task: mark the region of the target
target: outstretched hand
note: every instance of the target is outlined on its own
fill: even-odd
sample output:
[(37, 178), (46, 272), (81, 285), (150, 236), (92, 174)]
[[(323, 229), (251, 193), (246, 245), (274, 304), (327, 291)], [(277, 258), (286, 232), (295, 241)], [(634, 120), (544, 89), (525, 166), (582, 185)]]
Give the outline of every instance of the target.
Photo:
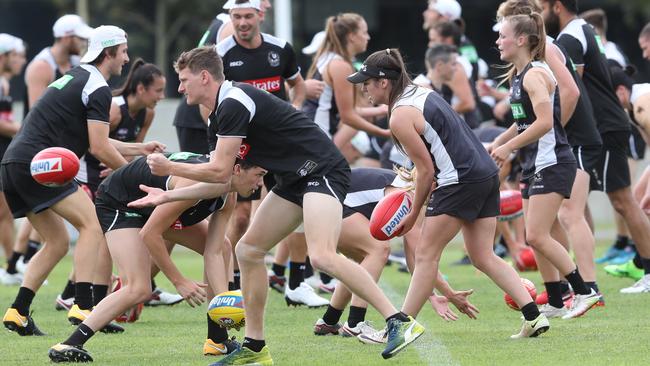
[(473, 289), (462, 291), (455, 291), (451, 296), (447, 297), (450, 302), (462, 313), (467, 315), (470, 319), (477, 319), (477, 315), (479, 312), (478, 308), (471, 303), (468, 298), (473, 293)]
[(128, 207), (141, 208), (146, 207), (157, 206), (166, 202), (164, 195), (165, 191), (159, 188), (151, 187), (144, 185), (140, 184), (139, 188), (144, 192), (148, 194), (146, 196), (134, 201), (128, 203), (127, 205)]

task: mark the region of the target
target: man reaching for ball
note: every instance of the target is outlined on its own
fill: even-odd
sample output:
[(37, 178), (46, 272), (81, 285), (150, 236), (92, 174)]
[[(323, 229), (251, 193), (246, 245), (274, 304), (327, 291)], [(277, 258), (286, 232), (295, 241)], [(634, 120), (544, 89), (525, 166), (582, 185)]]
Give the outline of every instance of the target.
[(30, 174), (30, 162), (37, 153), (45, 148), (59, 146), (71, 150), (80, 158), (88, 149), (107, 166), (114, 170), (127, 163), (122, 155), (140, 155), (162, 150), (164, 146), (156, 142), (132, 144), (109, 140), (109, 112), (111, 101), (111, 92), (106, 82), (112, 75), (120, 75), (122, 68), (128, 61), (126, 32), (114, 26), (100, 26), (92, 32), (88, 51), (81, 61), (85, 63), (73, 69), (49, 85), (45, 93), (26, 118), (21, 129), (8, 147), (0, 167), (0, 184), (15, 219), (25, 215), (47, 244), (43, 249), (30, 260), (23, 282), (13, 303), (2, 318), (6, 328), (21, 335), (44, 335), (36, 326), (29, 314), (29, 309), (36, 292), (54, 267), (67, 252), (69, 240), (62, 218), (71, 223), (80, 232), (74, 258), (76, 273), (75, 300), (77, 315), (86, 317), (90, 313), (93, 303), (91, 285), (95, 271), (97, 254), (101, 245), (106, 245), (93, 205), (89, 197), (73, 181), (59, 187), (46, 187), (37, 183)]

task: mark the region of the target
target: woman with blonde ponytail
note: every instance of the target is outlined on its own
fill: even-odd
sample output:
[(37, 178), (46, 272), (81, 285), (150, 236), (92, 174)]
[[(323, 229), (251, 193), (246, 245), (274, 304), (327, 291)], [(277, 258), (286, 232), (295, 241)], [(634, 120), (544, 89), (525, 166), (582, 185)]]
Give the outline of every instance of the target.
[(510, 69), (506, 77), (511, 86), (510, 103), (515, 123), (497, 138), (488, 148), (497, 164), (501, 165), (513, 151), (520, 150), (523, 172), (522, 178), (527, 240), (537, 253), (553, 264), (571, 285), (576, 295), (569, 309), (562, 307), (549, 316), (567, 319), (580, 316), (593, 307), (599, 300), (598, 293), (586, 285), (575, 264), (564, 247), (551, 236), (551, 229), (563, 200), (570, 197), (576, 173), (577, 165), (561, 122), (561, 115), (557, 83), (553, 74), (544, 60), (546, 40), (543, 18), (539, 13), (508, 16), (502, 22), (497, 44), (502, 60), (510, 63)]

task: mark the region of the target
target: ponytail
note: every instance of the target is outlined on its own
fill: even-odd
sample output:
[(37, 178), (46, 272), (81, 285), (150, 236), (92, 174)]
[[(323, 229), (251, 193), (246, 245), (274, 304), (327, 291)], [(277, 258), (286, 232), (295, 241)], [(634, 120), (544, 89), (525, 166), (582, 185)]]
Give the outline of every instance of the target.
[(141, 58), (137, 58), (133, 63), (130, 69), (125, 82), (121, 87), (113, 91), (113, 96), (121, 96), (125, 97), (136, 93), (138, 85), (141, 84), (147, 89), (155, 80), (155, 78), (164, 76), (161, 71), (156, 65), (150, 63), (146, 63)]
[(313, 58), (312, 63), (307, 73), (307, 78), (311, 78), (316, 71), (319, 58), (324, 54), (331, 52), (339, 55), (348, 63), (352, 66), (353, 55), (348, 54), (347, 47), (348, 39), (348, 35), (358, 31), (359, 25), (363, 19), (361, 15), (354, 13), (342, 13), (335, 16), (331, 16), (327, 18), (325, 28), (326, 36)]
[[(532, 61), (545, 61), (546, 34), (542, 15), (537, 12), (532, 12), (528, 14), (522, 14), (506, 16), (502, 22), (507, 22), (512, 25), (515, 36), (526, 36), (528, 43), (528, 47)], [(506, 74), (502, 76), (501, 84), (506, 81), (510, 82), (516, 73), (514, 65), (510, 64), (506, 66), (508, 70)]]

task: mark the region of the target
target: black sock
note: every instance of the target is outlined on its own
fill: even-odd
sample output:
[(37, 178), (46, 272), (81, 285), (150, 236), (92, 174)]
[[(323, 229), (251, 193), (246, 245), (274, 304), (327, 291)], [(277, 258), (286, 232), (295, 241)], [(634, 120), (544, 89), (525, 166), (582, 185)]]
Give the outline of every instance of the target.
[(93, 299), (92, 284), (87, 282), (75, 282), (75, 304), (82, 310), (91, 310), (93, 306)]
[(575, 294), (583, 295), (587, 295), (591, 293), (591, 290), (585, 285), (584, 281), (579, 272), (577, 267), (575, 270), (564, 276), (568, 281), (571, 285)]
[(40, 248), (41, 247), (41, 243), (36, 241), (30, 240), (28, 241), (28, 245), (24, 258), (24, 262), (27, 263), (37, 252)]
[(74, 297), (75, 293), (75, 284), (72, 280), (68, 280), (68, 281), (62, 293), (61, 294), (61, 298), (64, 299), (68, 299)]
[(593, 289), (597, 294), (599, 291), (599, 289), (597, 284), (594, 280), (594, 282), (589, 282), (585, 281), (585, 284), (588, 288)]
[(265, 345), (265, 341), (263, 340), (257, 340), (247, 337), (245, 337), (243, 342), (242, 347), (245, 347), (255, 352), (260, 352)]
[(526, 321), (531, 321), (537, 318), (540, 314), (540, 313), (537, 306), (534, 301), (525, 305), (521, 308), (521, 312), (524, 317)]
[(152, 277), (151, 281), (151, 285), (152, 291), (155, 291), (157, 289), (157, 285), (154, 279)]
[(568, 294), (571, 290), (570, 286), (569, 286), (568, 282), (564, 281), (560, 281), (560, 287), (562, 295), (564, 296), (564, 294)]
[(97, 306), (96, 305), (100, 302), (107, 296), (108, 290), (108, 285), (103, 285), (94, 284), (92, 285), (93, 301), (93, 305)]
[(226, 329), (220, 326), (210, 318), (209, 314), (207, 317), (208, 321), (208, 333), (207, 337), (216, 343), (222, 343), (228, 339), (228, 334)]
[(95, 332), (83, 323), (78, 326), (78, 327), (66, 341), (62, 342), (64, 344), (74, 346), (82, 346), (93, 336)]
[(314, 275), (314, 273), (312, 265), (311, 265), (309, 257), (307, 255), (305, 265), (305, 272), (304, 274), (305, 278), (308, 278)]
[(274, 263), (273, 262), (272, 269), (272, 270), (276, 276), (280, 277), (284, 277), (285, 275), (286, 266)]
[(233, 279), (235, 290), (241, 288), (240, 281), (240, 271), (239, 269), (235, 269), (234, 272), (234, 277)]
[(365, 320), (365, 316), (367, 311), (367, 308), (358, 307), (356, 306), (350, 306), (348, 318), (348, 326), (352, 328), (356, 327), (358, 323), (362, 322)]
[(235, 285), (234, 282), (230, 281), (229, 283), (228, 281), (228, 291), (233, 291), (238, 289), (234, 287), (236, 286)]
[(638, 251), (633, 259), (633, 263), (637, 268), (642, 269), (643, 269), (643, 265), (641, 257)]
[(400, 311), (386, 318), (386, 322), (387, 322), (392, 319), (396, 319), (401, 321), (403, 322), (407, 322), (409, 321), (409, 317), (404, 313)]
[(14, 274), (17, 273), (16, 265), (21, 256), (23, 256), (23, 253), (15, 252), (15, 250), (12, 254), (11, 258), (8, 259), (6, 272), (10, 274)]
[[(546, 289), (548, 297), (548, 303), (552, 306), (558, 308), (562, 308), (564, 305), (562, 297), (562, 289), (561, 282), (545, 282), (544, 285)], [(529, 320), (531, 319), (526, 319)]]
[(320, 272), (320, 278), (323, 284), (327, 284), (331, 282), (333, 278), (326, 273), (322, 272)]
[(640, 258), (642, 263), (642, 266), (644, 270), (644, 274), (646, 275), (650, 274), (650, 258)]
[(327, 309), (323, 317), (323, 321), (327, 324), (329, 325), (333, 325), (337, 324), (340, 319), (342, 315), (343, 311), (335, 308), (330, 305), (328, 305)]
[(627, 236), (617, 235), (617, 238), (613, 246), (615, 248), (620, 250), (625, 249), (626, 246), (628, 245), (629, 239)]
[(304, 277), (305, 267), (305, 263), (295, 262), (290, 262), (289, 269), (289, 289), (293, 290), (300, 286), (301, 283), (304, 282), (305, 276)]
[(25, 287), (20, 287), (20, 288), (14, 302), (11, 307), (16, 309), (20, 315), (24, 316), (28, 316), (29, 312), (30, 306), (35, 295), (35, 294), (32, 290)]

